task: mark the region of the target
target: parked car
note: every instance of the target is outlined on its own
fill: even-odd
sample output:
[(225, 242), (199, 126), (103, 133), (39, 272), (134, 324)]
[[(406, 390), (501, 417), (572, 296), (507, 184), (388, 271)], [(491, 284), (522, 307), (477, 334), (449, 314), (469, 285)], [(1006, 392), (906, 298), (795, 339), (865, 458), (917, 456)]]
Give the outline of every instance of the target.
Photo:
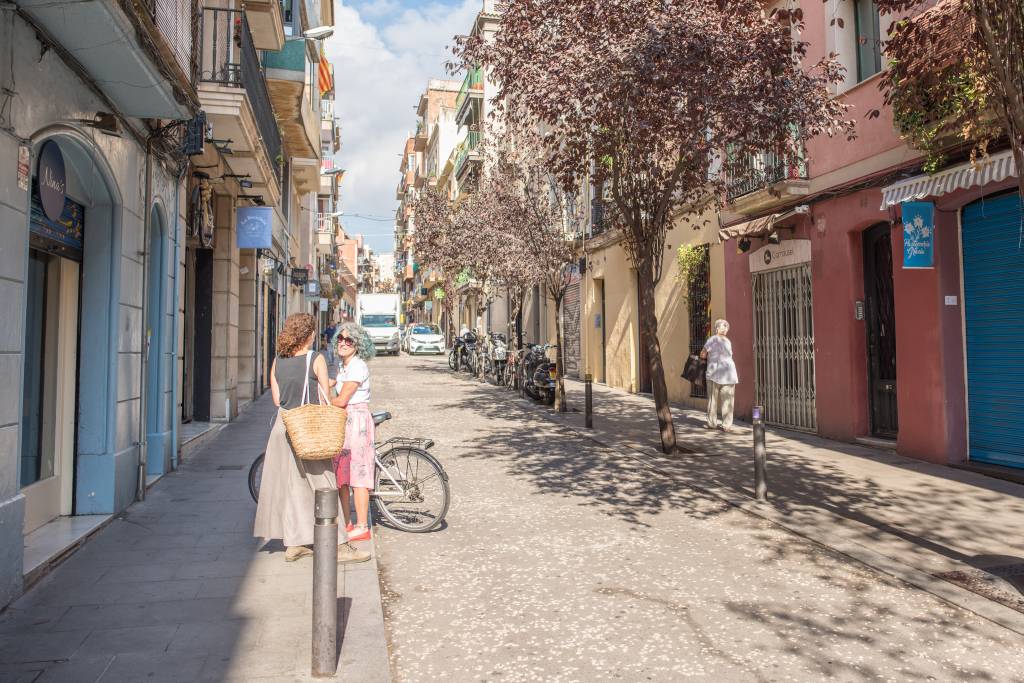
[(406, 352), (410, 354), (427, 353), (442, 354), (445, 350), (445, 341), (440, 329), (434, 324), (416, 324), (406, 333), (405, 344)]

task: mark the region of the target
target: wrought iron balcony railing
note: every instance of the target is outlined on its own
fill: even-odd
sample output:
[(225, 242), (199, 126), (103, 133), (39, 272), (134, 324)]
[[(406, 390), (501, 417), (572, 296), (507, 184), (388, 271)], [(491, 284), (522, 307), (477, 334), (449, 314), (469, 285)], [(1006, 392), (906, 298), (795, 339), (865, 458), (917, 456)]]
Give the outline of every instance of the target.
[(780, 156), (773, 153), (750, 154), (740, 159), (731, 160), (727, 165), (727, 199), (731, 201), (777, 183), (789, 180), (808, 180), (807, 162), (802, 154)]
[(457, 96), (455, 108), (456, 112), (460, 111), (464, 102), (469, 95), (471, 91), (478, 91), (482, 93), (483, 89), (483, 70), (480, 68), (475, 68), (468, 71), (461, 86)]
[(279, 182), (281, 172), (278, 160), (281, 156), (282, 145), (280, 131), (271, 103), (264, 74), (244, 12), (232, 9), (203, 7), (200, 27), (201, 53), (199, 81), (244, 89), (250, 104), (270, 164)]
[(455, 164), (455, 171), (456, 177), (460, 176), (464, 165), (467, 161), (469, 157), (480, 143), (480, 131), (470, 131), (465, 139), (459, 146)]

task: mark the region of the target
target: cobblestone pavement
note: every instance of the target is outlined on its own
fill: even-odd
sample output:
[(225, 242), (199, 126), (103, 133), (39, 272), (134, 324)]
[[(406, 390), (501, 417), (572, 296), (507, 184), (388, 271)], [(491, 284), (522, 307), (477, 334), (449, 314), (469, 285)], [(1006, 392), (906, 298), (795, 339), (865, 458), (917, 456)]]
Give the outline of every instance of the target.
[(1019, 635), (696, 492), (525, 410), (513, 395), (451, 374), (441, 358), (374, 360), (374, 409), (396, 414), (381, 435), (426, 436), (437, 440), (435, 451), (450, 474), (453, 500), (444, 530), (416, 536), (378, 527), (376, 537), (393, 675), (399, 681), (793, 680), (1024, 680), (1024, 658)]

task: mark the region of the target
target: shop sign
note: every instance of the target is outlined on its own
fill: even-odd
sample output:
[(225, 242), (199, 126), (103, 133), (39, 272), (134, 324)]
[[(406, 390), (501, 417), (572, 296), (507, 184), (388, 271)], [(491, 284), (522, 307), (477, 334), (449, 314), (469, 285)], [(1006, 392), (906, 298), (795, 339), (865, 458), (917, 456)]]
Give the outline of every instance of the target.
[(306, 268), (291, 268), (291, 285), (304, 286), (307, 284), (309, 272)]
[(778, 269), (809, 262), (811, 258), (811, 247), (810, 240), (800, 239), (796, 240), (785, 240), (776, 245), (769, 244), (749, 254), (749, 269), (751, 273)]
[(273, 247), (272, 229), (273, 225), (273, 211), (272, 207), (253, 206), (236, 208), (236, 228), (238, 248), (243, 249), (251, 248), (260, 249), (269, 249)]
[(305, 296), (309, 299), (319, 299), (321, 294), (320, 285), (319, 281), (315, 280), (310, 280), (306, 283)]
[(328, 312), (328, 299), (324, 298), (319, 298), (319, 312)]
[(41, 149), (37, 171), (37, 180), (42, 208), (45, 216), (52, 221), (59, 221), (64, 211), (67, 186), (64, 159), (59, 146), (55, 141), (51, 140), (44, 143)]
[(52, 220), (46, 216), (38, 191), (39, 187), (34, 187), (32, 192), (30, 214), (30, 230), (33, 246), (75, 260), (81, 260), (83, 255), (84, 221), (85, 207), (69, 199), (65, 200), (61, 215), (58, 220)]
[(935, 234), (934, 215), (934, 204), (930, 202), (902, 202), (903, 239), (903, 269), (929, 269), (934, 268), (934, 238)]

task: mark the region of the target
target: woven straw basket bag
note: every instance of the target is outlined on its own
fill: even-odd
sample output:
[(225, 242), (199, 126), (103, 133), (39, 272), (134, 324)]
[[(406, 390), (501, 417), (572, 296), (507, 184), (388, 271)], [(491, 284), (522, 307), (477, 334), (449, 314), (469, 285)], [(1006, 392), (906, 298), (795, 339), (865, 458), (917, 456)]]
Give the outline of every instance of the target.
[(309, 403), (309, 369), (313, 352), (307, 352), (306, 362), (305, 383), (301, 405), (293, 409), (281, 411), (288, 439), (296, 456), (303, 460), (323, 460), (333, 458), (339, 455), (344, 445), (347, 411), (331, 405), (318, 385), (319, 393), (327, 404)]

